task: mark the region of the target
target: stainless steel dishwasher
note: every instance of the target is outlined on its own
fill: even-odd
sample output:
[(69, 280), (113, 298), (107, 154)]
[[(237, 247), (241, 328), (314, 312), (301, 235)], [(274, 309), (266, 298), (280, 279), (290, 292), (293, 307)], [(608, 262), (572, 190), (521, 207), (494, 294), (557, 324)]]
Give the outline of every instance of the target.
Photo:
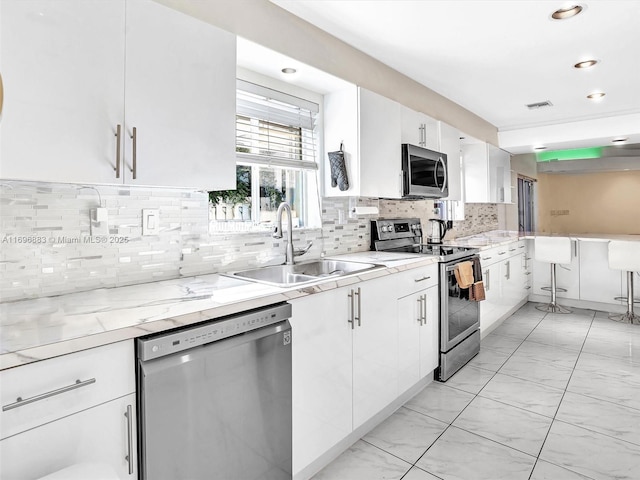
[(137, 364), (141, 478), (147, 480), (234, 480), (280, 480), (292, 478), (292, 407), (291, 328), (287, 319), (291, 317), (291, 304), (284, 303), (210, 321), (204, 324), (137, 339)]

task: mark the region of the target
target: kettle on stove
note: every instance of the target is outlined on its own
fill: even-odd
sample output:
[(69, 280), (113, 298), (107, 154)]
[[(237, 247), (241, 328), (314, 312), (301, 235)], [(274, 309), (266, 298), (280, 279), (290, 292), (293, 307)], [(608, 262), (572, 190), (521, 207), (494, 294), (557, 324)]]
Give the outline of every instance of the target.
[(430, 219), (430, 232), (428, 236), (428, 243), (435, 244), (441, 244), (447, 231), (446, 221), (438, 219)]

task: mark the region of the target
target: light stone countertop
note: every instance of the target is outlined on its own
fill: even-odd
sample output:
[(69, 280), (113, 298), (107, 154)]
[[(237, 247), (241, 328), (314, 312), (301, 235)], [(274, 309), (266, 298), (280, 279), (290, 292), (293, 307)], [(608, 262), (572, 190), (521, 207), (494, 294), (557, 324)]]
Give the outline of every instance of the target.
[(107, 289), (101, 289), (58, 296), (0, 303), (0, 370), (107, 344), (188, 325), (333, 289), (435, 263), (437, 259), (419, 255), (370, 252), (352, 254), (332, 257), (338, 259), (377, 263), (384, 267), (357, 274), (320, 280), (314, 283), (291, 288), (276, 287), (213, 274)]
[(495, 230), (465, 237), (461, 237), (450, 240), (445, 240), (445, 243), (450, 245), (469, 246), (478, 248), (482, 250), (505, 245), (523, 239), (533, 239), (537, 236), (557, 236), (568, 237), (573, 240), (597, 242), (607, 242), (612, 240), (635, 241), (640, 242), (640, 235), (620, 235), (591, 233), (573, 234), (554, 234), (539, 232), (528, 232), (523, 234), (515, 231), (499, 230)]

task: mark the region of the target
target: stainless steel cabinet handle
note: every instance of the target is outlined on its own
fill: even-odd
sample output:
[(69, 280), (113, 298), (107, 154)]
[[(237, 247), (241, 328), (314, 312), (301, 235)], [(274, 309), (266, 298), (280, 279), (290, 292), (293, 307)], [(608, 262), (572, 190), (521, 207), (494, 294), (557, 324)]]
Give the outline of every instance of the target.
[(575, 241), (573, 242), (574, 246), (574, 257), (577, 257), (578, 255), (578, 241)]
[(486, 286), (486, 290), (489, 291), (490, 289), (490, 271), (488, 270), (485, 271)]
[(133, 438), (132, 415), (132, 406), (127, 404), (127, 410), (124, 415), (127, 419), (127, 454), (125, 458), (128, 463), (128, 471), (129, 475), (133, 475), (133, 458), (132, 454)]
[(423, 309), (422, 318), (423, 322), (422, 325), (426, 325), (427, 323), (427, 319), (426, 315), (427, 311), (427, 296), (425, 293), (423, 296)]
[(526, 288), (527, 290), (531, 288), (531, 286), (525, 286), (525, 290)]
[(422, 305), (422, 296), (421, 296), (417, 299), (418, 305), (418, 318), (417, 320), (420, 325), (422, 325), (422, 310), (423, 312)]
[(521, 245), (517, 248), (524, 248), (527, 246), (525, 245)]
[(359, 286), (356, 293), (355, 291), (355, 295), (357, 295), (357, 309), (358, 315), (353, 319), (355, 320), (356, 318), (358, 322), (358, 326), (361, 326), (361, 289)]
[(116, 128), (116, 134), (115, 132), (116, 140), (116, 165), (115, 169), (116, 173), (116, 178), (120, 178), (121, 150), (121, 133), (122, 127), (119, 123)]
[(502, 252), (498, 252), (498, 255), (503, 255), (507, 253), (504, 251)]
[(491, 256), (487, 257), (482, 257), (482, 260), (488, 260), (492, 258)]
[(132, 168), (131, 170), (132, 174), (132, 178), (135, 180), (137, 177), (137, 127), (133, 127), (131, 136), (130, 137), (132, 140)]
[(513, 249), (509, 249), (510, 252), (515, 251), (517, 250), (514, 248)]
[(506, 279), (509, 280), (510, 278), (510, 261), (507, 261), (506, 264), (507, 268)]
[(78, 380), (73, 384), (48, 392), (24, 399), (21, 397), (17, 398), (16, 402), (3, 406), (1, 410), (6, 411), (13, 409), (48, 398), (95, 383), (97, 379), (92, 378), (84, 381)]
[(350, 317), (348, 318), (348, 322), (351, 323), (351, 328), (353, 329), (355, 328), (355, 324), (354, 320), (355, 316), (354, 309), (354, 292), (352, 288), (349, 293), (348, 296), (350, 300)]
[(423, 277), (419, 279), (414, 279), (414, 282), (419, 283), (417, 282), (421, 282), (427, 280), (431, 278), (430, 276), (426, 276), (424, 277)]

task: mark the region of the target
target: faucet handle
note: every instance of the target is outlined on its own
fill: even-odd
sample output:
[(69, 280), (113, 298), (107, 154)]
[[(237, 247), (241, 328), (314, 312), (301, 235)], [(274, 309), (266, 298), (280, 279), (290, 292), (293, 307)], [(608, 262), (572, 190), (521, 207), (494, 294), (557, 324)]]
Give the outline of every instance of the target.
[(313, 244), (313, 243), (311, 240), (304, 249), (298, 249), (294, 251), (294, 257), (300, 256), (306, 254), (309, 250)]

